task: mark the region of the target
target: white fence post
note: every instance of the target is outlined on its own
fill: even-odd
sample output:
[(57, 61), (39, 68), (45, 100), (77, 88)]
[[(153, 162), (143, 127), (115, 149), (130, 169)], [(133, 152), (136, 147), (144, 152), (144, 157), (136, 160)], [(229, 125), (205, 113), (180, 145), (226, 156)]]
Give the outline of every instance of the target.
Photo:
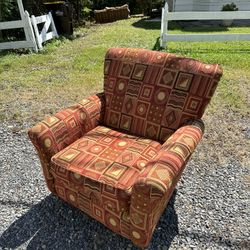
[(26, 10), (25, 13), (24, 17), (26, 21), (26, 24), (24, 29), (25, 31), (26, 40), (31, 42), (33, 45), (33, 50), (36, 52), (38, 52), (38, 50), (34, 34), (30, 19), (29, 14)]
[(26, 41), (28, 41), (32, 43), (33, 45), (33, 49), (36, 53), (38, 51), (37, 48), (33, 31), (30, 21), (29, 17), (29, 13), (26, 11), (24, 9), (23, 5), (22, 0), (17, 0), (17, 2), (21, 18), (24, 22), (24, 29)]
[(164, 36), (167, 32), (168, 28), (168, 21), (167, 17), (168, 15), (169, 9), (167, 1), (166, 1), (165, 5), (162, 9), (162, 15), (161, 28), (160, 45), (162, 48), (166, 48), (166, 42), (164, 38)]
[(33, 27), (34, 31), (37, 44), (39, 50), (42, 50), (43, 46), (42, 48), (42, 40), (41, 42), (39, 31), (37, 26), (38, 24), (36, 19), (34, 15), (31, 16), (31, 20)]
[(17, 0), (17, 2), (19, 10), (21, 17), (22, 20), (24, 17), (25, 12), (24, 9), (23, 5), (22, 0)]

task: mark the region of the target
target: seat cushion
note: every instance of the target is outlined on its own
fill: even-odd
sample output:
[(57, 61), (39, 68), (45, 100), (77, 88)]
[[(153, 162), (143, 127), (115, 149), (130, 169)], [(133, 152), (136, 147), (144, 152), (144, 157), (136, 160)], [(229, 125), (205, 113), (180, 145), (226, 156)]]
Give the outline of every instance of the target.
[(145, 167), (148, 161), (153, 159), (157, 154), (161, 147), (160, 143), (149, 139), (133, 136), (119, 132), (103, 126), (98, 126), (87, 133), (81, 138), (52, 157), (52, 164), (58, 169), (53, 169), (58, 173), (68, 171), (74, 173), (75, 178), (86, 177), (92, 180), (106, 184), (114, 188), (130, 191), (139, 174)]
[(53, 156), (50, 171), (54, 178), (54, 184), (57, 195), (67, 202), (83, 211), (89, 215), (102, 223), (115, 232), (120, 234), (130, 239), (131, 235), (130, 210), (131, 194), (132, 187), (140, 172), (145, 168), (148, 161), (155, 157), (161, 146), (158, 142), (121, 133), (103, 126), (99, 126), (87, 133), (81, 138), (60, 152)]

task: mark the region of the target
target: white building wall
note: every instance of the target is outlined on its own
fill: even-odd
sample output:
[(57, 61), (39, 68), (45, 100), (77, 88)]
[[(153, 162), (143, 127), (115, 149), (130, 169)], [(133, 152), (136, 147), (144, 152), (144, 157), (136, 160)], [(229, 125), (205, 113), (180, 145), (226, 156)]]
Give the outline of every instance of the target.
[(220, 11), (223, 5), (233, 2), (234, 2), (239, 9), (240, 10), (246, 10), (244, 11), (250, 10), (250, 0), (173, 0), (174, 2), (174, 11), (178, 12), (185, 11)]
[(173, 11), (177, 12), (182, 11), (193, 11), (193, 0), (173, 0), (174, 2), (174, 4)]

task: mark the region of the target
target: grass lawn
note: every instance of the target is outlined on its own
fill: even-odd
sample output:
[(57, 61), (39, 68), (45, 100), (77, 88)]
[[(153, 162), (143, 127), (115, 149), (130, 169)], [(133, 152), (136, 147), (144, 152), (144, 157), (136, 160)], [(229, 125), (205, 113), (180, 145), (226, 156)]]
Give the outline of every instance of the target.
[[(109, 24), (92, 26), (88, 28), (81, 28), (76, 31), (76, 38), (72, 40), (65, 39), (55, 40), (46, 45), (42, 52), (37, 54), (32, 53), (2, 52), (0, 56), (0, 122), (14, 123), (21, 127), (33, 124), (44, 117), (89, 95), (102, 90), (103, 84), (103, 61), (105, 53), (109, 47), (136, 47), (152, 49), (159, 49), (160, 22), (151, 23), (141, 19), (128, 19)], [(243, 130), (248, 120), (250, 99), (250, 41), (246, 42), (170, 42), (166, 51), (198, 59), (208, 63), (220, 63), (224, 70), (224, 75), (216, 94), (206, 114), (205, 118), (210, 126), (211, 131), (216, 130), (216, 126), (226, 126), (224, 142), (227, 143), (226, 137), (230, 136), (240, 141), (238, 144), (245, 159), (247, 152), (240, 145), (248, 142), (243, 133), (236, 131)], [(226, 31), (219, 28), (216, 32), (235, 32), (250, 33), (250, 27), (242, 28), (230, 28)], [(171, 32), (176, 33), (190, 32), (181, 30), (178, 26), (173, 26)], [(218, 139), (215, 135), (213, 143), (223, 140), (218, 130)], [(203, 32), (198, 27), (196, 32)], [(210, 28), (207, 32), (213, 32)]]

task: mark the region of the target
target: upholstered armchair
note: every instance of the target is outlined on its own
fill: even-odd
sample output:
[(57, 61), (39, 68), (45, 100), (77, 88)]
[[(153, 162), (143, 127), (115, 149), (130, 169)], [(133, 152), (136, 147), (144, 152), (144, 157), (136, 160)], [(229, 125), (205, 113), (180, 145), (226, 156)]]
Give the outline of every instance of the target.
[(121, 48), (112, 48), (106, 54), (104, 66), (104, 92), (90, 97), (42, 121), (29, 130), (29, 135), (39, 155), (46, 182), (50, 191), (64, 200), (83, 211), (115, 232), (131, 240), (137, 246), (146, 247), (149, 243), (158, 221), (191, 155), (202, 138), (204, 127), (201, 118), (216, 88), (222, 74), (221, 68), (217, 65), (210, 65), (191, 59), (180, 57), (172, 54), (141, 49)]

